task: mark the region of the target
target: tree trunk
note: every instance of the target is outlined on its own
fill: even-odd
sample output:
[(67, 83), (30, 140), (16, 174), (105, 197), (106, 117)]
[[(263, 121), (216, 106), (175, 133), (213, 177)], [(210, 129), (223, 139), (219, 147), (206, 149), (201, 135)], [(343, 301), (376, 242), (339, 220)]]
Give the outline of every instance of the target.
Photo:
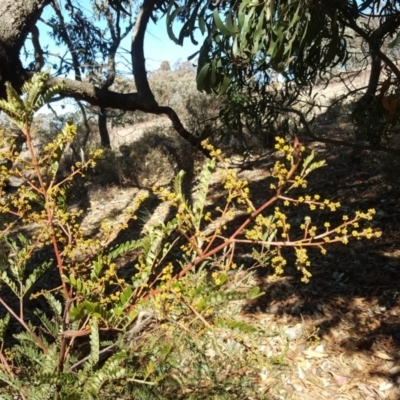
[(101, 140), (101, 145), (106, 148), (111, 148), (110, 139), (107, 126), (107, 122), (106, 109), (100, 107), (100, 111), (98, 117), (98, 124), (99, 132)]
[(50, 4), (50, 0), (0, 0), (0, 15), (1, 19), (0, 30), (0, 98), (5, 98), (5, 82), (10, 82), (14, 88), (18, 90), (27, 78), (27, 74), (23, 67), (19, 58), (21, 49), (23, 46), (26, 38), (32, 27), (38, 20), (45, 5)]

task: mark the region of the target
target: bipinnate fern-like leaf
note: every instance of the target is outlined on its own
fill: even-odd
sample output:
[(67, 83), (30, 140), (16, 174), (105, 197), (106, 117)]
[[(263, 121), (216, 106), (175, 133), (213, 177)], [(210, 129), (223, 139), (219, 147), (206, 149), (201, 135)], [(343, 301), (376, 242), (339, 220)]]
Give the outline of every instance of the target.
[(194, 222), (196, 227), (200, 229), (199, 225), (203, 217), (203, 212), (212, 174), (215, 168), (216, 162), (215, 158), (207, 160), (202, 169), (200, 175), (198, 188), (193, 205)]
[(36, 282), (41, 275), (54, 263), (51, 261), (46, 261), (41, 265), (33, 270), (31, 274), (28, 276), (23, 285), (23, 294), (26, 294)]
[(190, 218), (192, 226), (197, 230), (201, 229), (200, 228), (200, 223), (204, 217), (203, 213), (207, 195), (213, 170), (215, 169), (216, 161), (215, 159), (207, 160), (202, 169), (199, 178), (199, 182), (194, 201), (192, 206), (190, 206), (185, 197), (183, 191), (182, 186), (184, 174), (184, 171), (180, 171), (173, 181), (173, 188), (175, 195), (180, 198), (185, 207), (187, 213)]
[(4, 337), (6, 330), (7, 329), (10, 318), (10, 314), (8, 312), (4, 317), (0, 319), (0, 340), (1, 342), (4, 341)]
[(4, 383), (8, 387), (9, 395), (10, 396), (6, 395), (3, 397), (5, 400), (12, 400), (17, 398), (13, 396), (13, 393), (19, 393), (22, 389), (23, 385), (23, 381), (18, 379), (15, 375), (8, 374), (5, 370), (0, 370), (0, 381)]
[(162, 225), (157, 226), (153, 226), (149, 228), (145, 237), (141, 240), (142, 253), (146, 266), (151, 266), (155, 263), (161, 247), (164, 237), (165, 237), (163, 232)]
[(41, 384), (33, 385), (29, 388), (28, 398), (31, 399), (41, 400), (49, 398), (52, 398), (51, 395), (54, 395), (54, 390), (56, 386), (62, 388), (61, 394), (59, 398), (62, 398), (63, 400), (72, 399), (81, 399), (80, 394), (81, 390), (77, 388), (75, 391), (74, 384), (77, 380), (71, 373), (63, 372), (54, 372), (39, 373), (36, 378), (37, 378), (36, 382)]
[(12, 122), (18, 126), (23, 131), (32, 123), (35, 112), (39, 110), (43, 105), (47, 103), (57, 94), (63, 89), (64, 85), (60, 84), (46, 89), (47, 82), (50, 76), (49, 72), (41, 72), (33, 75), (31, 79), (24, 83), (22, 87), (22, 98), (9, 82), (5, 82), (6, 90), (7, 100), (0, 100), (0, 109), (6, 113)]
[(99, 278), (105, 266), (105, 264), (102, 256), (99, 255), (97, 259), (93, 261), (93, 264), (90, 276), (92, 281)]
[(34, 74), (30, 81), (25, 82), (22, 88), (23, 92), (26, 96), (24, 103), (26, 111), (31, 111), (33, 112), (37, 110), (39, 106), (39, 98), (44, 91), (44, 86), (49, 77), (48, 71), (43, 73)]
[(26, 331), (23, 331), (13, 336), (18, 340), (18, 344), (14, 347), (13, 351), (18, 362), (20, 358), (27, 365), (32, 364), (41, 364), (43, 361), (43, 352), (39, 348), (35, 340), (30, 332)]
[(126, 286), (124, 290), (122, 291), (118, 304), (122, 309), (128, 305), (133, 293), (133, 290), (131, 286)]
[(313, 163), (307, 168), (306, 173), (307, 175), (311, 172), (326, 165), (326, 164), (325, 160), (321, 160)]
[(39, 109), (49, 102), (65, 88), (65, 84), (58, 84), (50, 87), (46, 89), (46, 91), (40, 95), (37, 101), (37, 105), (38, 109)]
[(91, 291), (89, 287), (85, 284), (85, 280), (83, 278), (77, 277), (76, 278), (74, 274), (70, 274), (69, 276), (64, 276), (65, 281), (69, 283), (80, 293), (84, 295), (89, 295)]
[(43, 293), (43, 294), (47, 301), (51, 309), (56, 316), (62, 316), (63, 308), (63, 307), (60, 301), (50, 292), (47, 291)]
[(308, 175), (311, 172), (316, 169), (326, 165), (326, 164), (325, 160), (315, 161), (317, 162), (312, 163), (315, 157), (315, 152), (313, 151), (304, 159), (303, 164), (302, 176), (304, 177)]
[(23, 127), (23, 123), (21, 119), (21, 115), (23, 114), (23, 103), (20, 98), (18, 94), (12, 87), (8, 82), (5, 83), (6, 88), (7, 100), (1, 99), (0, 102), (0, 109), (7, 114), (11, 121), (21, 128)]
[(34, 310), (34, 314), (39, 318), (42, 323), (43, 327), (54, 337), (55, 337), (60, 333), (61, 327), (61, 326), (55, 318), (52, 318), (52, 320), (49, 319), (43, 311), (37, 308)]
[(0, 276), (0, 281), (3, 281), (14, 293), (17, 297), (20, 297), (20, 292), (19, 288), (15, 282), (9, 277), (6, 271), (3, 271), (1, 275)]
[(28, 81), (24, 84), (22, 90), (26, 97), (24, 102), (25, 108), (30, 114), (33, 118), (33, 114), (37, 111), (44, 105), (50, 102), (51, 99), (56, 95), (64, 88), (64, 84), (58, 84), (48, 88), (46, 88), (47, 82), (50, 77), (50, 73), (47, 71), (45, 72), (37, 73)]
[(314, 159), (315, 155), (314, 151), (312, 151), (303, 161), (303, 170), (306, 170), (308, 166), (309, 166), (313, 159)]
[(21, 111), (22, 111), (24, 107), (24, 103), (23, 102), (19, 96), (18, 92), (15, 90), (9, 82), (6, 82), (6, 93), (8, 101), (9, 101), (14, 108), (16, 112)]
[(133, 240), (121, 244), (110, 250), (107, 255), (111, 260), (115, 259), (130, 252), (130, 251), (138, 249), (141, 245), (141, 241), (139, 240)]
[(173, 181), (173, 187), (174, 193), (178, 194), (182, 194), (182, 188), (183, 178), (185, 174), (185, 173), (182, 169), (176, 176)]
[(120, 365), (129, 356), (127, 352), (123, 350), (112, 355), (104, 364), (102, 368), (96, 371), (93, 375), (89, 377), (85, 386), (86, 391), (88, 395), (93, 396), (97, 396), (99, 393), (101, 388), (105, 383), (121, 379), (126, 376), (127, 370)]

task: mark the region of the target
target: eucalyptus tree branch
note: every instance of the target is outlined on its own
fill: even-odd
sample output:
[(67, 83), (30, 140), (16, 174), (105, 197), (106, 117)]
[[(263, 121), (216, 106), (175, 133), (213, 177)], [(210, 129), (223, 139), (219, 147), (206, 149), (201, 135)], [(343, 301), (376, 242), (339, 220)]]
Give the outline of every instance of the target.
[(53, 0), (53, 8), (60, 22), (61, 31), (61, 35), (71, 55), (72, 59), (72, 64), (74, 71), (76, 80), (80, 81), (82, 80), (81, 73), (79, 66), (79, 61), (76, 54), (76, 50), (73, 45), (71, 41), (68, 33), (65, 26), (65, 21), (63, 16), (59, 5), (58, 0)]
[(199, 137), (194, 136), (190, 132), (186, 130), (175, 111), (171, 107), (165, 106), (158, 106), (153, 113), (158, 114), (163, 114), (168, 116), (172, 123), (173, 127), (180, 136), (188, 142), (194, 147), (201, 151), (209, 158), (209, 152), (201, 146), (201, 142), (206, 139), (210, 136), (212, 132), (206, 132), (203, 136)]
[(35, 66), (35, 72), (40, 72), (43, 67), (45, 63), (43, 50), (40, 44), (39, 37), (39, 30), (36, 25), (32, 25), (31, 30), (31, 37), (32, 43), (34, 50), (34, 55), (36, 63)]
[(379, 49), (377, 52), (378, 55), (381, 59), (390, 69), (394, 74), (399, 81), (400, 81), (400, 71), (399, 69), (394, 62)]
[(131, 50), (131, 54), (132, 70), (137, 90), (145, 103), (152, 108), (158, 105), (150, 88), (145, 65), (144, 48), (144, 39), (147, 26), (153, 11), (154, 11), (156, 0), (144, 0), (139, 12), (137, 18), (132, 37)]
[(174, 128), (181, 137), (197, 148), (204, 152), (207, 156), (209, 153), (201, 148), (200, 142), (207, 137), (197, 138), (185, 129), (176, 112), (171, 107), (163, 106), (159, 106), (156, 102), (144, 101), (144, 96), (139, 93), (118, 93), (105, 88), (100, 88), (88, 82), (82, 82), (59, 77), (49, 79), (48, 83), (49, 87), (58, 84), (64, 84), (64, 88), (60, 93), (62, 96), (71, 97), (77, 100), (85, 101), (93, 105), (103, 108), (107, 108), (118, 109), (126, 111), (141, 111), (158, 115), (163, 114), (167, 115), (171, 121)]
[(117, 51), (122, 41), (131, 31), (134, 24), (131, 20), (122, 34), (121, 31), (120, 22), (121, 16), (121, 12), (119, 8), (115, 11), (116, 13), (116, 19), (115, 21), (113, 15), (110, 11), (110, 5), (99, 7), (99, 11), (103, 12), (104, 15), (107, 21), (107, 26), (110, 31), (111, 39), (111, 43), (108, 47), (108, 58), (107, 67), (108, 75), (106, 80), (101, 87), (106, 88), (111, 86), (114, 82), (116, 74), (116, 64), (115, 60)]
[(112, 13), (110, 12), (109, 7), (103, 7), (103, 12), (106, 18), (108, 27), (109, 28), (112, 42), (108, 49), (107, 75), (105, 82), (101, 85), (103, 88), (107, 88), (111, 86), (115, 80), (116, 72), (116, 66), (115, 59), (116, 53), (121, 41), (119, 22), (120, 22), (120, 13), (121, 12), (117, 11), (117, 17), (116, 22), (114, 27), (114, 19)]
[(369, 46), (371, 61), (371, 70), (369, 82), (367, 90), (359, 101), (358, 104), (360, 108), (376, 93), (382, 69), (382, 61), (391, 69), (398, 79), (400, 79), (400, 71), (392, 61), (382, 52), (381, 48), (384, 37), (395, 32), (400, 27), (400, 13), (387, 19), (383, 22), (375, 29), (368, 33), (358, 25), (355, 19), (345, 19), (339, 16), (338, 20), (343, 24), (351, 29), (364, 39)]
[(201, 150), (207, 155), (209, 155), (208, 151), (202, 149), (200, 142), (205, 138), (197, 138), (185, 129), (176, 112), (170, 107), (158, 105), (150, 88), (145, 66), (144, 47), (144, 38), (147, 26), (156, 5), (156, 0), (144, 0), (137, 18), (132, 39), (131, 56), (132, 54), (132, 68), (138, 95), (148, 112), (156, 114), (164, 114), (168, 116), (171, 121), (174, 128), (180, 136), (196, 148)]
[(64, 123), (64, 122), (63, 118), (60, 117), (56, 111), (51, 105), (51, 103), (48, 103), (47, 106), (53, 114), (54, 116), (59, 122)]

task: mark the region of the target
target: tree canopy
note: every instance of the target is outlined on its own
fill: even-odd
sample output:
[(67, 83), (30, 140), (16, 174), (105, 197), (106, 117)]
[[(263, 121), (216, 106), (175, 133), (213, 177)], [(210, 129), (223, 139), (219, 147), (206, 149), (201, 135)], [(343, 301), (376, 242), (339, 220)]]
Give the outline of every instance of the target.
[[(382, 2), (378, 0), (336, 0), (327, 2), (322, 0), (240, 0), (236, 1), (172, 0), (144, 0), (140, 2), (125, 0), (91, 0), (85, 3), (75, 0), (3, 0), (0, 5), (0, 99), (5, 97), (5, 83), (9, 82), (17, 91), (35, 71), (51, 69), (49, 84), (64, 83), (60, 96), (86, 102), (103, 110), (108, 108), (130, 111), (138, 110), (150, 113), (167, 115), (178, 133), (192, 144), (198, 147), (200, 138), (186, 130), (174, 109), (162, 104), (158, 104), (150, 87), (145, 64), (144, 41), (147, 25), (151, 19), (166, 24), (166, 31), (171, 39), (182, 45), (186, 39), (196, 43), (195, 32), (200, 31), (205, 39), (196, 55), (198, 90), (220, 93), (255, 93), (263, 106), (257, 110), (264, 112), (271, 103), (267, 89), (270, 83), (279, 79), (285, 82), (293, 82), (299, 89), (312, 85), (319, 79), (324, 79), (336, 68), (342, 68), (352, 61), (350, 41), (359, 38), (367, 48), (366, 54), (371, 70), (368, 88), (360, 102), (362, 106), (377, 93), (379, 79), (384, 68), (400, 81), (400, 71), (389, 53), (397, 48), (400, 41), (400, 2), (393, 0)], [(122, 93), (112, 89), (118, 72), (117, 63), (121, 53), (121, 41), (126, 37), (132, 37), (127, 67), (135, 81), (136, 92)], [(44, 23), (55, 43), (67, 49), (66, 54), (55, 56), (53, 50), (43, 46), (43, 30), (38, 29), (39, 22)], [(46, 7), (53, 9), (50, 17), (45, 19), (42, 15)], [(183, 24), (179, 30), (176, 24), (177, 20)], [(384, 44), (390, 51), (383, 51)]]

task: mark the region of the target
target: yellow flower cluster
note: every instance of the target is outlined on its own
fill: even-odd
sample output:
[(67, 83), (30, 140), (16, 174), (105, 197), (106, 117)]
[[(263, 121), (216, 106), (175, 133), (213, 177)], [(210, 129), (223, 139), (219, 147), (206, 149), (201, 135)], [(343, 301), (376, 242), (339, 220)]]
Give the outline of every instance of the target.
[[(341, 206), (340, 202), (335, 202), (331, 201), (328, 199), (326, 199), (322, 201), (320, 199), (320, 195), (316, 194), (313, 196), (308, 195), (304, 196), (300, 196), (296, 199), (290, 199), (290, 201), (294, 203), (296, 205), (304, 203), (309, 205), (311, 211), (312, 210), (313, 211), (319, 209), (319, 210), (323, 210), (327, 208), (332, 212), (337, 210)], [(289, 205), (289, 201), (285, 199), (285, 205)]]
[(307, 180), (303, 177), (299, 175), (296, 175), (294, 179), (293, 186), (295, 188), (300, 187), (304, 189), (307, 188)]
[(174, 206), (178, 206), (181, 202), (181, 200), (180, 196), (175, 193), (171, 191), (167, 188), (163, 188), (153, 187), (152, 190), (155, 195), (159, 197), (162, 201), (167, 201), (170, 205)]
[(307, 268), (311, 266), (311, 262), (309, 260), (308, 254), (306, 249), (301, 247), (296, 247), (295, 250), (296, 260), (296, 264), (297, 268), (301, 271), (303, 275), (301, 279), (302, 282), (307, 283), (309, 282), (309, 280), (312, 275)]
[(237, 199), (238, 204), (243, 204), (247, 203), (249, 195), (248, 181), (239, 179), (237, 176), (236, 170), (228, 169), (226, 175), (224, 189), (228, 190), (227, 202), (230, 203), (233, 199)]
[(265, 233), (269, 233), (274, 231), (278, 227), (274, 220), (271, 216), (263, 216), (262, 214), (258, 214), (254, 221), (254, 225), (252, 228), (245, 231), (245, 237), (250, 240), (258, 241), (264, 239)]
[(293, 162), (293, 157), (296, 152), (299, 152), (298, 156), (299, 156), (305, 151), (305, 147), (302, 145), (296, 146), (296, 148), (292, 145), (287, 142), (288, 141), (281, 137), (276, 137), (275, 140), (276, 141), (275, 148), (277, 150), (283, 152), (285, 158), (289, 161)]
[(356, 211), (356, 217), (360, 219), (372, 220), (374, 215), (376, 214), (376, 210), (374, 209), (370, 209), (366, 212), (368, 213), (359, 212), (361, 211)]
[(219, 286), (220, 285), (221, 285), (220, 273), (218, 272), (213, 272), (212, 275), (212, 277), (214, 281), (215, 285)]
[(205, 149), (209, 151), (212, 158), (217, 158), (215, 159), (221, 160), (222, 151), (219, 149), (215, 149), (213, 145), (211, 144), (206, 140), (205, 140), (201, 142), (201, 146)]
[(95, 160), (100, 158), (102, 157), (104, 153), (104, 149), (102, 149), (98, 148), (100, 149), (91, 150), (89, 153), (89, 160), (88, 162), (91, 167), (95, 167), (96, 166), (96, 162)]
[[(280, 187), (287, 182), (287, 179), (289, 171), (286, 166), (281, 162), (279, 161), (275, 162), (275, 163), (273, 168), (271, 174), (272, 177), (278, 179), (278, 187)], [(276, 184), (272, 183), (271, 182), (270, 187), (271, 189), (275, 189), (277, 188)]]
[(72, 124), (67, 124), (64, 128), (62, 132), (57, 135), (56, 138), (45, 146), (44, 147), (44, 154), (50, 154), (52, 158), (58, 158), (61, 150), (63, 150), (67, 143), (73, 142), (75, 138), (77, 130), (76, 126)]
[(174, 269), (172, 263), (168, 263), (163, 269), (160, 278), (160, 280), (164, 281), (168, 281), (172, 279), (172, 277)]
[(287, 261), (286, 260), (282, 255), (278, 254), (271, 259), (271, 265), (275, 272), (275, 275), (282, 275), (284, 271), (284, 267), (287, 265)]

